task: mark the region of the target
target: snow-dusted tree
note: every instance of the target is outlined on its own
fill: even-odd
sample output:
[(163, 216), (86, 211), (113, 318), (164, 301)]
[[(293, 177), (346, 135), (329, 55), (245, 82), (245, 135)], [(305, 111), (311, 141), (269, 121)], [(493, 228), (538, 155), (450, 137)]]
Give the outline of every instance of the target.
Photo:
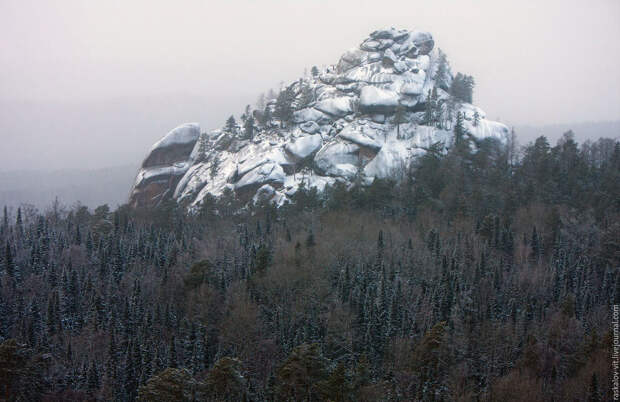
[(397, 139), (401, 139), (400, 130), (400, 125), (404, 123), (406, 123), (406, 113), (405, 106), (400, 103), (399, 103), (396, 108), (395, 114), (394, 117), (394, 124), (396, 125), (397, 131)]
[(438, 64), (437, 69), (433, 78), (435, 81), (436, 86), (444, 90), (448, 91), (450, 86), (449, 85), (449, 78), (450, 80), (449, 71), (449, 66), (446, 55), (441, 49), (438, 49)]
[(298, 108), (302, 109), (303, 108), (308, 107), (314, 100), (314, 92), (311, 87), (307, 84), (303, 82), (301, 89), (301, 93), (298, 102)]
[(453, 146), (457, 151), (457, 153), (461, 153), (467, 150), (468, 146), (468, 142), (466, 138), (467, 131), (464, 126), (464, 118), (462, 112), (457, 112), (455, 124), (453, 129), (454, 135), (454, 142)]
[(260, 110), (264, 109), (266, 101), (264, 92), (263, 94), (262, 92), (257, 99), (256, 104), (256, 109)]
[(237, 128), (237, 124), (235, 119), (233, 115), (231, 115), (227, 120), (224, 128), (225, 130), (226, 131), (232, 133), (236, 133)]
[(201, 133), (198, 141), (199, 143), (197, 152), (196, 161), (200, 163), (205, 161), (207, 157), (207, 137), (206, 133)]
[(251, 114), (251, 108), (249, 104), (245, 106), (244, 112), (240, 117), (242, 122), (244, 123)]
[(433, 121), (433, 116), (434, 102), (432, 96), (431, 90), (429, 89), (427, 93), (425, 107), (424, 116), (423, 121), (424, 125), (431, 125)]
[(293, 88), (289, 87), (282, 90), (278, 96), (276, 102), (274, 115), (281, 121), (281, 126), (284, 127), (287, 123), (291, 121), (293, 116), (293, 109), (292, 104), (294, 97)]
[(450, 94), (459, 100), (463, 102), (472, 103), (473, 99), (473, 90), (475, 83), (473, 76), (465, 75), (461, 73), (457, 73), (451, 84), (450, 89)]
[(251, 113), (246, 119), (244, 123), (244, 130), (245, 138), (252, 140), (254, 135), (254, 126), (255, 122), (254, 118)]

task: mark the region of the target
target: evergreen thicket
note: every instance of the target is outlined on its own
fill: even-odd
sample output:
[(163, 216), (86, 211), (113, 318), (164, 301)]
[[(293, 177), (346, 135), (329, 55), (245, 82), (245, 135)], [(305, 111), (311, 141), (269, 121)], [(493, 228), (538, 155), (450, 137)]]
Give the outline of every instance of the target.
[(0, 399), (14, 401), (107, 400), (130, 401), (407, 401), (610, 400), (610, 306), (620, 300), (620, 142), (608, 139), (578, 145), (569, 132), (553, 148), (543, 136), (517, 153), (513, 145), (489, 139), (476, 140), (455, 128), (458, 139), (449, 149), (436, 143), (396, 180), (375, 180), (369, 187), (336, 185), (322, 193), (303, 187), (293, 196), (293, 203), (278, 208), (265, 204), (247, 206), (230, 191), (218, 198), (207, 197), (199, 210), (187, 215), (182, 207), (170, 201), (153, 210), (63, 207), (56, 203), (43, 213), (27, 206), (4, 212), (0, 236)]

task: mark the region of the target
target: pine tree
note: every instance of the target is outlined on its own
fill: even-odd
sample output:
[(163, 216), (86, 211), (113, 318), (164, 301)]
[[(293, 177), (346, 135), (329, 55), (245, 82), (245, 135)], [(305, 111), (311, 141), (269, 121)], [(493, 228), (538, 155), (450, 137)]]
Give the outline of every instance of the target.
[(169, 348), (169, 358), (168, 367), (175, 368), (179, 367), (178, 366), (178, 361), (175, 336), (173, 336), (170, 341)]
[(262, 93), (258, 96), (258, 98), (255, 105), (257, 110), (263, 110), (265, 107), (265, 95), (266, 94)]
[(8, 228), (9, 223), (8, 220), (8, 215), (7, 206), (4, 206), (3, 211), (3, 230), (5, 233)]
[(207, 146), (207, 141), (208, 141), (206, 133), (201, 133), (198, 142), (199, 142), (198, 147), (197, 153), (196, 160), (199, 163), (205, 162), (207, 158), (208, 147)]
[(428, 126), (432, 125), (434, 121), (435, 99), (433, 98), (431, 90), (429, 89), (427, 93), (426, 99), (424, 116), (423, 121), (424, 119), (424, 125)]
[(437, 69), (433, 78), (435, 81), (435, 85), (440, 88), (447, 91), (449, 90), (449, 66), (446, 55), (440, 48), (438, 51), (438, 64)]
[(537, 231), (536, 225), (535, 227), (534, 225), (532, 232), (532, 234), (530, 244), (533, 260), (537, 260), (541, 252), (540, 241)]
[(601, 400), (599, 388), (598, 381), (596, 374), (597, 373), (593, 373), (591, 379), (588, 398), (588, 402), (600, 402)]
[(458, 100), (463, 102), (472, 103), (473, 99), (473, 91), (475, 84), (474, 78), (472, 76), (461, 74), (463, 73), (457, 73), (451, 84), (450, 89), (450, 94)]
[(377, 242), (377, 249), (378, 255), (383, 256), (385, 245), (384, 239), (384, 235), (383, 230), (379, 230)]
[(276, 102), (274, 114), (281, 122), (281, 126), (284, 127), (292, 120), (293, 114), (293, 108), (292, 103), (294, 99), (294, 94), (292, 88), (288, 87), (281, 91), (278, 96)]
[(231, 115), (227, 120), (225, 125), (224, 130), (230, 133), (231, 133), (235, 134), (237, 129), (237, 124), (235, 119), (233, 115)]
[(77, 225), (76, 226), (75, 243), (77, 246), (81, 245), (81, 240), (82, 242), (80, 228), (79, 224)]
[(240, 117), (242, 122), (245, 123), (247, 119), (247, 118), (251, 116), (251, 108), (249, 104), (245, 107), (243, 114)]
[(288, 357), (278, 371), (278, 376), (279, 394), (282, 400), (315, 400), (319, 393), (323, 380), (327, 379), (326, 360), (322, 355), (317, 343), (311, 344), (303, 344), (293, 349)]
[(465, 96), (465, 101), (469, 103), (473, 103), (473, 90), (475, 86), (475, 82), (473, 77), (468, 75), (466, 75), (464, 80)]
[(266, 126), (269, 126), (273, 118), (272, 113), (271, 107), (268, 105), (267, 105), (264, 110), (262, 116), (262, 124)]
[(400, 125), (404, 123), (406, 123), (406, 111), (404, 105), (402, 105), (399, 101), (399, 104), (397, 105), (394, 117), (394, 123), (396, 124), (397, 130), (397, 139), (401, 139), (400, 130)]
[(15, 273), (15, 265), (13, 259), (11, 248), (11, 246), (8, 240), (6, 241), (5, 254), (5, 260), (4, 267), (6, 272), (10, 277), (14, 277)]
[(16, 222), (16, 225), (21, 228), (22, 224), (22, 218), (21, 207), (18, 207)]
[(245, 138), (252, 140), (254, 136), (254, 128), (255, 122), (254, 117), (250, 115), (246, 120), (244, 124), (244, 128)]
[(301, 92), (298, 103), (298, 108), (300, 109), (308, 107), (314, 100), (314, 92), (310, 86), (309, 85), (304, 83), (301, 87)]
[(465, 137), (466, 133), (466, 130), (464, 126), (464, 120), (462, 112), (458, 112), (457, 115), (455, 125), (453, 129), (454, 135), (454, 145), (455, 149), (459, 152), (464, 151), (468, 145)]
[(319, 74), (319, 68), (318, 70), (317, 66), (313, 66), (311, 69), (311, 73), (313, 77), (317, 77)]
[(94, 393), (99, 389), (100, 385), (100, 381), (99, 377), (98, 370), (94, 361), (92, 361), (91, 364), (90, 368), (88, 372), (87, 389), (91, 395), (92, 394)]

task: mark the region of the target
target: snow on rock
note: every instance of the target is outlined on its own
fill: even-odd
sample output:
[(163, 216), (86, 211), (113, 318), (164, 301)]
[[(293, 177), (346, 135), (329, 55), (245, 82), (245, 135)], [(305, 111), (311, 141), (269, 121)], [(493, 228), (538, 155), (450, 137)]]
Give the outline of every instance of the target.
[(506, 139), (510, 131), (507, 126), (501, 123), (484, 119), (481, 119), (475, 127), (472, 121), (466, 121), (464, 125), (466, 130), (475, 137), (480, 138), (485, 138), (489, 137), (498, 139), (502, 141)]
[[(428, 92), (436, 88), (435, 76), (438, 66), (438, 55), (432, 35), (425, 31), (388, 28), (374, 31), (355, 48), (345, 51), (336, 64), (322, 67), (317, 77), (308, 76), (292, 82), (288, 87), (294, 95), (292, 120), (286, 123), (274, 118), (268, 122), (257, 121), (252, 140), (245, 137), (243, 129), (233, 133), (219, 129), (204, 133), (207, 151), (200, 156), (197, 142), (201, 130), (197, 123), (188, 123), (175, 128), (153, 145), (137, 175), (130, 201), (132, 206), (154, 206), (169, 196), (195, 209), (208, 194), (219, 196), (229, 189), (246, 202), (270, 201), (279, 206), (288, 202), (301, 185), (321, 191), (327, 186), (339, 182), (350, 184), (354, 176), (361, 175), (364, 183), (370, 183), (376, 177), (398, 177), (412, 160), (436, 144), (451, 145), (455, 117), (460, 110), (464, 117), (464, 127), (475, 139), (492, 138), (503, 140), (509, 129), (501, 123), (490, 121), (480, 108), (454, 99), (443, 89), (437, 87), (437, 95), (444, 108), (452, 108), (438, 124), (425, 125), (423, 109)], [(395, 111), (402, 105), (402, 120), (396, 129)], [(273, 116), (276, 102), (272, 99), (266, 104)], [(452, 79), (451, 68), (447, 66), (447, 83)], [(224, 122), (214, 122), (222, 128)]]
[(320, 131), (320, 126), (314, 121), (308, 121), (301, 124), (300, 125), (300, 129), (305, 132), (310, 134), (314, 134)]
[(376, 131), (366, 126), (361, 125), (361, 126), (351, 124), (345, 127), (338, 135), (339, 137), (362, 146), (365, 146), (377, 150), (381, 148), (381, 146), (379, 142), (375, 140), (372, 136), (376, 135)]
[(184, 175), (190, 166), (189, 162), (179, 162), (174, 164), (171, 166), (164, 166), (149, 168), (141, 169), (137, 175), (135, 184), (138, 185), (143, 182), (145, 182), (153, 179), (162, 178), (167, 179), (171, 176), (175, 176)]
[(144, 160), (134, 182), (129, 201), (130, 205), (137, 207), (158, 205), (163, 200), (173, 194), (177, 184), (191, 167), (193, 163), (192, 154), (193, 149), (200, 135), (200, 126), (196, 123), (188, 123), (177, 127), (169, 132), (152, 146)]
[(285, 146), (285, 149), (294, 156), (299, 159), (304, 159), (311, 155), (315, 152), (321, 147), (322, 143), (322, 139), (321, 135), (317, 134), (315, 135), (309, 135), (297, 138), (292, 141)]
[(352, 99), (351, 97), (339, 97), (335, 98), (331, 98), (323, 100), (317, 103), (314, 107), (321, 112), (327, 113), (327, 114), (340, 117), (353, 112)]
[(359, 154), (359, 145), (340, 142), (335, 142), (322, 147), (315, 157), (314, 160), (316, 166), (319, 171), (326, 175), (350, 177), (354, 175), (357, 170), (356, 165), (359, 161), (358, 152)]
[(353, 48), (343, 54), (337, 66), (337, 70), (340, 74), (344, 72), (363, 63), (367, 57), (367, 53), (359, 49)]
[(311, 121), (319, 123), (325, 122), (329, 122), (331, 120), (330, 117), (325, 114), (314, 108), (307, 108), (294, 112), (293, 117), (293, 123), (301, 123)]
[(411, 154), (404, 141), (390, 141), (385, 144), (373, 159), (365, 166), (364, 171), (365, 175), (369, 177), (374, 177), (383, 178), (392, 177), (399, 178), (405, 171), (409, 161)]
[(367, 86), (362, 88), (360, 96), (360, 108), (363, 112), (370, 113), (388, 113), (394, 111), (399, 102), (399, 95), (394, 91), (383, 89), (373, 86)]
[(180, 144), (195, 143), (200, 135), (200, 125), (197, 123), (186, 123), (177, 127), (172, 130), (161, 139), (157, 142), (151, 147), (151, 152), (155, 150), (155, 149), (168, 147), (175, 144)]
[(235, 185), (235, 189), (239, 189), (256, 184), (269, 183), (278, 183), (282, 184), (284, 182), (285, 176), (283, 169), (278, 163), (269, 162), (259, 166), (245, 174)]
[(253, 198), (253, 201), (255, 204), (261, 201), (268, 201), (273, 198), (274, 194), (275, 196), (276, 191), (271, 185), (267, 184), (266, 184), (260, 187), (259, 188)]

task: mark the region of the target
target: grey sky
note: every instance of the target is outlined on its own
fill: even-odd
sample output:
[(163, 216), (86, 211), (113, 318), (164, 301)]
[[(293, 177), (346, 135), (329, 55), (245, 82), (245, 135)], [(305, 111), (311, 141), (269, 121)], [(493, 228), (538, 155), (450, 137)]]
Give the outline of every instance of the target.
[(473, 74), (477, 83), (474, 102), (485, 110), (490, 117), (512, 125), (560, 123), (620, 119), (620, 0), (527, 2), (522, 1), (333, 1), (234, 0), (222, 1), (128, 1), (0, 0), (0, 170), (30, 168), (96, 167), (130, 163), (142, 157), (152, 143), (176, 125), (186, 121), (199, 121), (205, 130), (221, 126), (228, 114), (239, 114), (246, 103), (253, 103), (260, 92), (277, 87), (280, 82), (298, 78), (310, 66), (335, 63), (344, 50), (357, 45), (370, 32), (378, 27), (421, 28), (433, 33), (436, 44), (446, 52), (454, 70)]

